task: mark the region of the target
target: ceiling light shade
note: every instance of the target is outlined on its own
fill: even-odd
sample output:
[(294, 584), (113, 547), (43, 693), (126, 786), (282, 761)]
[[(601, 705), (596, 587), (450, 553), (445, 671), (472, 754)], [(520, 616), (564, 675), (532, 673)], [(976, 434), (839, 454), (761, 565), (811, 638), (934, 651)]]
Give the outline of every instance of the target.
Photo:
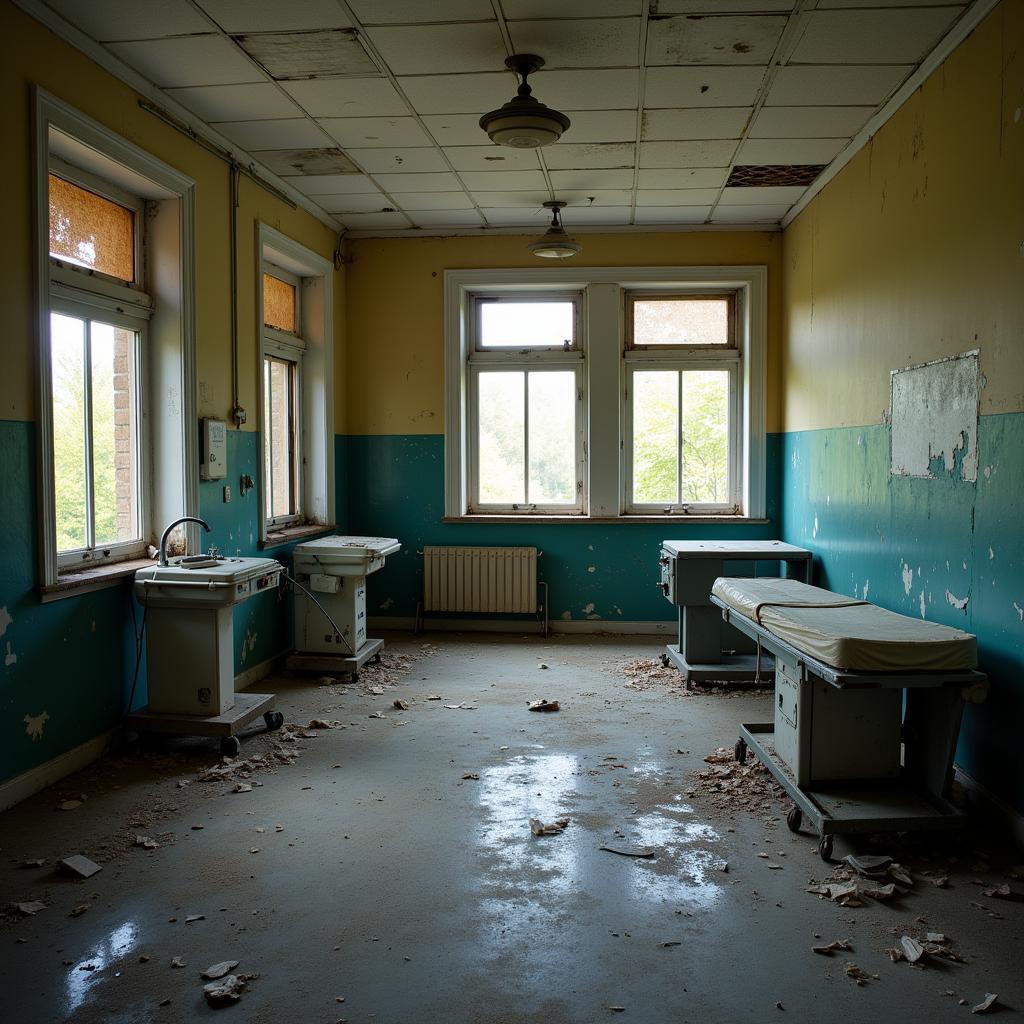
[(545, 234), (539, 239), (528, 246), (529, 252), (538, 257), (559, 259), (573, 256), (581, 252), (582, 247), (567, 235), (561, 223), (559, 211), (566, 205), (564, 201), (547, 201), (542, 205), (552, 211), (552, 218), (551, 225)]
[(564, 114), (545, 105), (532, 96), (532, 91), (527, 81), (528, 76), (544, 65), (544, 61), (540, 56), (529, 54), (515, 54), (506, 59), (505, 64), (522, 78), (515, 96), (500, 108), (485, 114), (479, 120), (480, 126), (495, 144), (523, 149), (541, 147), (556, 142), (570, 126), (570, 119)]

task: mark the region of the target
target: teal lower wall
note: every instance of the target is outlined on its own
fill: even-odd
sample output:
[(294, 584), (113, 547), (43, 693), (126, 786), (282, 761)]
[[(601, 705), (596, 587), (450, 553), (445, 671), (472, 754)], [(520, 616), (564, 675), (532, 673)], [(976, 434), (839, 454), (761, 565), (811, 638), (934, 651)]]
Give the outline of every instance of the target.
[(1024, 768), (1019, 730), (1024, 718), (1024, 535), (1020, 522), (1024, 504), (1024, 414), (982, 416), (979, 427), (980, 469), (976, 485), (941, 473), (933, 480), (889, 476), (890, 429), (881, 425), (788, 433), (783, 436), (782, 530), (784, 539), (814, 550), (819, 586), (863, 598), (906, 615), (923, 615), (929, 619), (977, 634), (980, 667), (989, 674), (992, 689), (987, 703), (967, 708), (956, 760), (968, 774), (1017, 810), (1024, 813)]
[(368, 579), (368, 613), (372, 616), (412, 617), (422, 590), (422, 558), (416, 553), (429, 544), (535, 546), (543, 552), (539, 577), (549, 584), (551, 617), (576, 620), (661, 621), (675, 617), (675, 611), (656, 589), (658, 548), (664, 539), (746, 538), (757, 539), (778, 535), (780, 435), (769, 435), (767, 449), (769, 525), (749, 526), (630, 524), (446, 524), (441, 521), (444, 510), (444, 435), (368, 435), (340, 439), (348, 469), (348, 519), (353, 533), (392, 536), (402, 540), (402, 553), (389, 558), (385, 568)]

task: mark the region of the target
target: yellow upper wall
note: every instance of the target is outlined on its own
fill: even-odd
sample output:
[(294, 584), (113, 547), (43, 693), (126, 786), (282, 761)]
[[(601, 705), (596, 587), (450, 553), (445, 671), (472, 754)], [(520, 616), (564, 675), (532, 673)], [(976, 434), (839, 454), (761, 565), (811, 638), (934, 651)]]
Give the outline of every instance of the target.
[[(32, 84), (38, 85), (196, 181), (197, 322), (199, 414), (229, 419), (231, 406), (229, 211), (229, 166), (140, 108), (137, 94), (8, 1), (0, 0), (0, 104), (4, 112), (5, 152), (0, 174), (0, 222), (4, 227), (4, 245), (0, 247), (0, 292), (5, 312), (4, 371), (0, 378), (0, 419), (31, 420), (36, 417), (35, 318), (33, 299), (34, 235), (32, 193)], [(246, 429), (257, 429), (258, 338), (257, 334), (255, 224), (259, 219), (329, 260), (338, 242), (334, 233), (304, 210), (294, 210), (244, 177), (241, 182), (238, 224), (238, 305), (241, 403), (249, 413)], [(344, 423), (344, 274), (334, 273), (336, 374), (335, 403), (338, 430)]]
[(983, 414), (1024, 410), (1024, 0), (1003, 0), (851, 162), (783, 233), (784, 293), (783, 304), (784, 430), (877, 423), (889, 405), (889, 370), (979, 347), (986, 385), (982, 393)]
[[(527, 237), (519, 236), (371, 239), (353, 241), (347, 248), (353, 262), (347, 267), (348, 432), (354, 434), (436, 434), (444, 431), (443, 392), (444, 341), (443, 272), (448, 269), (537, 267), (541, 262), (526, 251)], [(767, 265), (768, 269), (768, 430), (779, 429), (779, 342), (781, 326), (781, 246), (779, 233), (709, 232), (652, 233), (637, 234), (579, 235), (584, 252), (573, 260), (583, 266)]]

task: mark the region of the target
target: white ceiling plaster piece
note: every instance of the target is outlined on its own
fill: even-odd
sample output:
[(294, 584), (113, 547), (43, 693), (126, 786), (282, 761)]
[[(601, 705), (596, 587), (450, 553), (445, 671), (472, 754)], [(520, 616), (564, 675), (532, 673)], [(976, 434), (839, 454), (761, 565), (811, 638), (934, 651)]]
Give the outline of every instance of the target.
[[(198, 4), (228, 33), (295, 31), (317, 29), (346, 28), (351, 26), (351, 21), (336, 0), (287, 0), (286, 4), (279, 0), (197, 0)], [(140, 3), (139, 7), (151, 9), (165, 4), (162, 0), (160, 4)]]
[(648, 65), (765, 65), (770, 61), (787, 22), (785, 15), (738, 15), (733, 16), (699, 17), (688, 16), (670, 17), (649, 22), (646, 61)]
[(750, 107), (718, 107), (675, 110), (667, 109), (644, 110), (642, 139), (646, 141), (665, 140), (693, 140), (740, 139), (752, 112)]
[(655, 67), (646, 69), (645, 108), (734, 107), (752, 107), (757, 97), (768, 68), (761, 66), (737, 66), (733, 67)]
[(747, 139), (741, 146), (734, 162), (740, 165), (801, 165), (828, 164), (848, 143), (849, 139)]
[[(489, 22), (440, 25), (397, 26), (374, 27), (366, 31), (395, 76), (429, 74), (442, 70), (449, 73), (492, 71), (503, 69), (506, 52), (496, 21)], [(507, 74), (508, 81), (513, 82), (512, 74)]]
[(180, 87), (260, 82), (266, 81), (265, 74), (225, 37), (212, 34), (152, 40), (112, 43), (107, 46), (114, 54), (154, 84), (161, 87)]
[(875, 108), (867, 106), (851, 107), (834, 106), (812, 107), (781, 107), (761, 108), (749, 134), (753, 138), (830, 138), (853, 137), (874, 113)]
[(389, 117), (407, 115), (408, 111), (406, 104), (390, 82), (383, 78), (353, 78), (341, 77), (290, 81), (279, 83), (311, 117)]
[(265, 81), (255, 83), (197, 87), (166, 90), (170, 96), (207, 122), (252, 120), (294, 117), (302, 113), (287, 95), (283, 95), (277, 85)]
[(731, 161), (736, 149), (736, 142), (731, 140), (704, 140), (702, 141), (644, 142), (640, 144), (640, 166), (646, 168), (715, 167), (727, 166)]
[(339, 144), (348, 149), (396, 147), (431, 147), (431, 140), (412, 116), (406, 117), (390, 117), (320, 118), (319, 123)]
[(821, 10), (813, 12), (804, 33), (790, 58), (790, 63), (803, 64), (884, 64), (917, 63), (934, 47), (960, 14), (962, 8), (948, 7), (931, 8), (848, 10)]
[(597, 144), (576, 144), (569, 142), (548, 147), (544, 152), (545, 162), (550, 169), (567, 170), (595, 168), (633, 168), (635, 164), (635, 143)]
[(910, 65), (846, 66), (786, 66), (778, 69), (767, 97), (767, 105), (797, 106), (824, 103), (849, 106), (864, 105), (878, 106), (915, 70)]
[(91, 0), (48, 0), (48, 6), (97, 41), (138, 40), (210, 32), (213, 26), (186, 0), (164, 0), (158, 5), (143, 4), (135, 0), (106, 0), (102, 4)]
[(552, 20), (510, 23), (508, 27), (515, 51), (522, 53), (537, 53), (544, 57), (546, 68), (591, 68), (638, 67), (640, 19), (633, 17), (616, 19)]

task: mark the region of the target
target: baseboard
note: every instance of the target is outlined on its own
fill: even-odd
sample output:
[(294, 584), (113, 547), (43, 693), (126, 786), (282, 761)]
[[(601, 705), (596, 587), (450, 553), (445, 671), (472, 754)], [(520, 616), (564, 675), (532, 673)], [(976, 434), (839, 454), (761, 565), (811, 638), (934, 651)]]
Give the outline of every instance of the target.
[(115, 730), (110, 730), (52, 759), (0, 784), (0, 812), (7, 809), (50, 786), (67, 776), (85, 767), (103, 755), (109, 747)]
[[(651, 635), (675, 637), (677, 633), (676, 622), (606, 620), (602, 619), (584, 620), (555, 619), (549, 622), (549, 632), (560, 634)], [(539, 633), (540, 624), (533, 620), (485, 619), (464, 619), (427, 616), (423, 624), (424, 631), (459, 632), (501, 632), (526, 634)], [(368, 617), (368, 630), (411, 630), (415, 628), (415, 617)]]
[(279, 654), (266, 659), (262, 662), (243, 671), (236, 676), (234, 682), (234, 688), (236, 692), (246, 689), (264, 677), (283, 667), (284, 654)]
[(955, 779), (962, 787), (967, 797), (969, 809), (976, 810), (980, 816), (1004, 828), (1010, 838), (1018, 848), (1024, 849), (1024, 815), (1012, 808), (983, 785), (979, 783), (957, 766), (955, 766)]

